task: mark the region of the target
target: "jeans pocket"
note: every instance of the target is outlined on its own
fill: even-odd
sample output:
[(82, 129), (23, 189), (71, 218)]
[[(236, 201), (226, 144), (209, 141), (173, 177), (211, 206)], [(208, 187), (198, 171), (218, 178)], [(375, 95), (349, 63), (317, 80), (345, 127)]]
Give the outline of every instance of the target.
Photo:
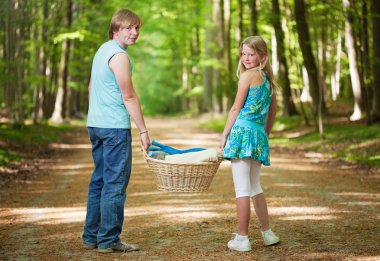
[(125, 130), (123, 129), (108, 129), (104, 130), (104, 128), (102, 132), (103, 142), (104, 146), (114, 146), (120, 143), (125, 142)]

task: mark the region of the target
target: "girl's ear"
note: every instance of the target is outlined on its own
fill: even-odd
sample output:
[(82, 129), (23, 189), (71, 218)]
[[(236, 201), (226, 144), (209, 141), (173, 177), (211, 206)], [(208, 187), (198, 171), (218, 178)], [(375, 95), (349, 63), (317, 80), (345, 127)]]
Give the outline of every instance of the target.
[(261, 60), (262, 63), (266, 61), (268, 57), (268, 56), (266, 53), (262, 55)]

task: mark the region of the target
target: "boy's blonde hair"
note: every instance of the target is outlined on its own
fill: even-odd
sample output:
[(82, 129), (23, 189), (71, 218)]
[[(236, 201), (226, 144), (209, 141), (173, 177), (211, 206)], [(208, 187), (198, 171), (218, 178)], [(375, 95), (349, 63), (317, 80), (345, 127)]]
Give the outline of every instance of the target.
[(142, 24), (140, 17), (129, 9), (121, 9), (115, 13), (112, 18), (111, 21), (109, 29), (109, 39), (113, 40), (114, 32), (118, 31), (121, 26), (136, 25), (137, 25), (141, 26)]
[[(277, 83), (274, 79), (272, 67), (270, 61), (270, 56), (267, 47), (266, 43), (261, 36), (250, 36), (243, 40), (240, 45), (240, 49), (239, 58), (240, 58), (242, 54), (243, 44), (250, 48), (254, 50), (259, 59), (260, 63), (258, 67), (252, 68), (252, 70), (258, 70), (262, 74), (263, 70), (269, 79), (272, 91), (272, 94), (279, 87)], [(241, 74), (247, 70), (244, 65), (241, 61), (241, 58), (239, 61), (237, 71), (237, 77), (239, 78)], [(262, 61), (262, 59), (266, 54), (266, 56)]]

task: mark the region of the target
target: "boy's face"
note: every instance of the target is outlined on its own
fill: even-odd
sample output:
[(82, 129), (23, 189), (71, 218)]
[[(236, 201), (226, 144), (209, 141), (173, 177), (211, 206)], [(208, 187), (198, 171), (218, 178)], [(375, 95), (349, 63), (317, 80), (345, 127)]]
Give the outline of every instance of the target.
[(120, 26), (119, 30), (114, 32), (114, 39), (121, 45), (125, 48), (126, 48), (130, 45), (133, 45), (137, 40), (139, 36), (140, 30), (140, 25), (138, 24), (134, 25), (128, 24), (130, 25), (124, 25)]

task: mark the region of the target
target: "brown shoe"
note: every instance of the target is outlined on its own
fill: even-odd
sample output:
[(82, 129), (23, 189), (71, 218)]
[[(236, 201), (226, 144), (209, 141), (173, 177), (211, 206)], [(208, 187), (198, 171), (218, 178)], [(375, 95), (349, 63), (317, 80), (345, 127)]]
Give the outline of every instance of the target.
[(130, 244), (123, 242), (121, 242), (109, 248), (105, 248), (105, 249), (98, 248), (98, 252), (103, 253), (123, 252), (127, 252), (140, 250), (140, 248), (138, 245)]
[(97, 245), (95, 244), (86, 244), (84, 243), (83, 245), (84, 249), (88, 250), (92, 250), (97, 248)]

